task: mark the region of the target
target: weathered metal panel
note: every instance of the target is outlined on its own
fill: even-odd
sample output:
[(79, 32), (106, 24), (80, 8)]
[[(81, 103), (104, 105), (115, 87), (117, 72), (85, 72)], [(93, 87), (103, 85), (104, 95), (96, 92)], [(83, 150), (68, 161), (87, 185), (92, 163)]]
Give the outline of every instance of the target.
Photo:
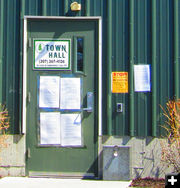
[[(157, 37), (157, 81), (156, 79), (157, 85), (157, 126), (159, 126), (163, 124), (163, 117), (159, 114), (163, 112), (161, 111), (158, 105), (160, 104), (164, 106), (169, 98), (173, 98), (174, 94), (175, 96), (174, 89), (174, 80), (173, 76), (174, 74), (173, 70), (174, 64), (173, 50), (174, 46), (173, 35), (173, 5), (174, 1), (164, 0), (166, 1), (161, 0), (157, 5), (157, 11), (160, 13), (157, 16), (158, 23), (157, 28), (157, 33), (156, 31)], [(157, 128), (157, 135), (161, 134), (161, 129)]]
[[(164, 106), (167, 100), (173, 96), (180, 97), (180, 89), (179, 76), (180, 68), (179, 64), (180, 58), (180, 36), (180, 0), (90, 0), (79, 0), (76, 2), (81, 3), (82, 9), (79, 13), (74, 13), (70, 11), (70, 4), (74, 1), (70, 0), (24, 0), (20, 1), (4, 0), (0, 0), (0, 7), (0, 66), (0, 102), (7, 104), (11, 117), (11, 133), (18, 133), (21, 122), (22, 68), (23, 19), (24, 15), (45, 16), (102, 16), (103, 31), (102, 33), (103, 43), (102, 47), (103, 77), (103, 133), (108, 135), (157, 136), (161, 134), (160, 125), (163, 121), (159, 104)], [(150, 93), (140, 93), (134, 92), (133, 73), (133, 64), (151, 64), (151, 73), (152, 89)], [(129, 73), (129, 94), (117, 94), (111, 93), (111, 71), (125, 71)], [(116, 103), (124, 103), (123, 113), (116, 113)]]
[(119, 181), (117, 180), (122, 180), (126, 181), (131, 179), (131, 171), (130, 166), (132, 165), (131, 162), (131, 147), (127, 146), (120, 146), (114, 145), (116, 146), (109, 145), (111, 146), (105, 145), (103, 148), (103, 180), (114, 180)]

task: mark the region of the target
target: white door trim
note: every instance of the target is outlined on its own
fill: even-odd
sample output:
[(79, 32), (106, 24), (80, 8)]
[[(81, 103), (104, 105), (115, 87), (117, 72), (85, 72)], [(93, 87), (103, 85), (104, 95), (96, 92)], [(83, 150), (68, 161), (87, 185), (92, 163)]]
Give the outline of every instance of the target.
[(99, 42), (98, 49), (98, 87), (99, 85), (98, 90), (98, 135), (101, 136), (102, 134), (102, 21), (101, 17), (66, 17), (48, 16), (24, 16), (24, 31), (23, 38), (24, 36), (23, 49), (23, 93), (22, 112), (22, 134), (26, 134), (26, 118), (27, 96), (27, 50), (28, 46), (27, 33), (27, 25), (29, 20), (37, 19), (42, 20), (49, 19), (56, 20), (54, 19), (63, 20), (98, 20), (99, 26), (98, 31), (99, 39), (98, 44)]

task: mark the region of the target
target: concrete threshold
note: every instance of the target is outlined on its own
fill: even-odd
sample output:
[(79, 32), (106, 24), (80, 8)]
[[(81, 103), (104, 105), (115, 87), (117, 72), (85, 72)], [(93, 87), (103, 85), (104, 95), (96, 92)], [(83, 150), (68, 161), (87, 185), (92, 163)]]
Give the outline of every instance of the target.
[(0, 187), (3, 188), (38, 188), (39, 185), (39, 187), (48, 188), (91, 188), (107, 188), (111, 187), (116, 188), (126, 188), (130, 185), (131, 181), (110, 181), (96, 180), (92, 180), (72, 179), (65, 179), (45, 178), (38, 178), (18, 177), (5, 177), (1, 179), (0, 180)]

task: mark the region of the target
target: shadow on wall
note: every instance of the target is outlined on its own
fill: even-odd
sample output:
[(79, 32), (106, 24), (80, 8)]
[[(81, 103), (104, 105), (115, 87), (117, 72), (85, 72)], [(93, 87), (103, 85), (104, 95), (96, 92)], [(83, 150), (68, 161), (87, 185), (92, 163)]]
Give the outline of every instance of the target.
[(14, 144), (18, 144), (20, 141), (24, 136), (25, 135), (17, 135), (13, 136), (13, 142)]
[(160, 178), (165, 178), (165, 174), (168, 173), (169, 173), (173, 170), (172, 169), (168, 167), (161, 162), (161, 152), (160, 139), (151, 137), (146, 137), (148, 138), (145, 138), (146, 145), (145, 147), (145, 151), (141, 153), (142, 157), (142, 168), (134, 168), (134, 174), (135, 178), (143, 177), (143, 178), (147, 177)]

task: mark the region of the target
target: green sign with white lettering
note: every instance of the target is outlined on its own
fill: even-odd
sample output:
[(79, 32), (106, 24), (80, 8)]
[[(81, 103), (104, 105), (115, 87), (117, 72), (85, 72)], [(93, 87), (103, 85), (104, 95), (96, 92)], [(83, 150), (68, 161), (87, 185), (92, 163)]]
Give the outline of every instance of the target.
[(71, 43), (70, 39), (65, 39), (61, 40), (34, 40), (33, 57), (33, 61), (34, 61), (33, 65), (33, 69), (36, 70), (44, 70), (42, 69), (49, 70), (70, 70), (71, 63), (70, 62), (70, 54), (71, 49), (70, 48), (70, 43)]

